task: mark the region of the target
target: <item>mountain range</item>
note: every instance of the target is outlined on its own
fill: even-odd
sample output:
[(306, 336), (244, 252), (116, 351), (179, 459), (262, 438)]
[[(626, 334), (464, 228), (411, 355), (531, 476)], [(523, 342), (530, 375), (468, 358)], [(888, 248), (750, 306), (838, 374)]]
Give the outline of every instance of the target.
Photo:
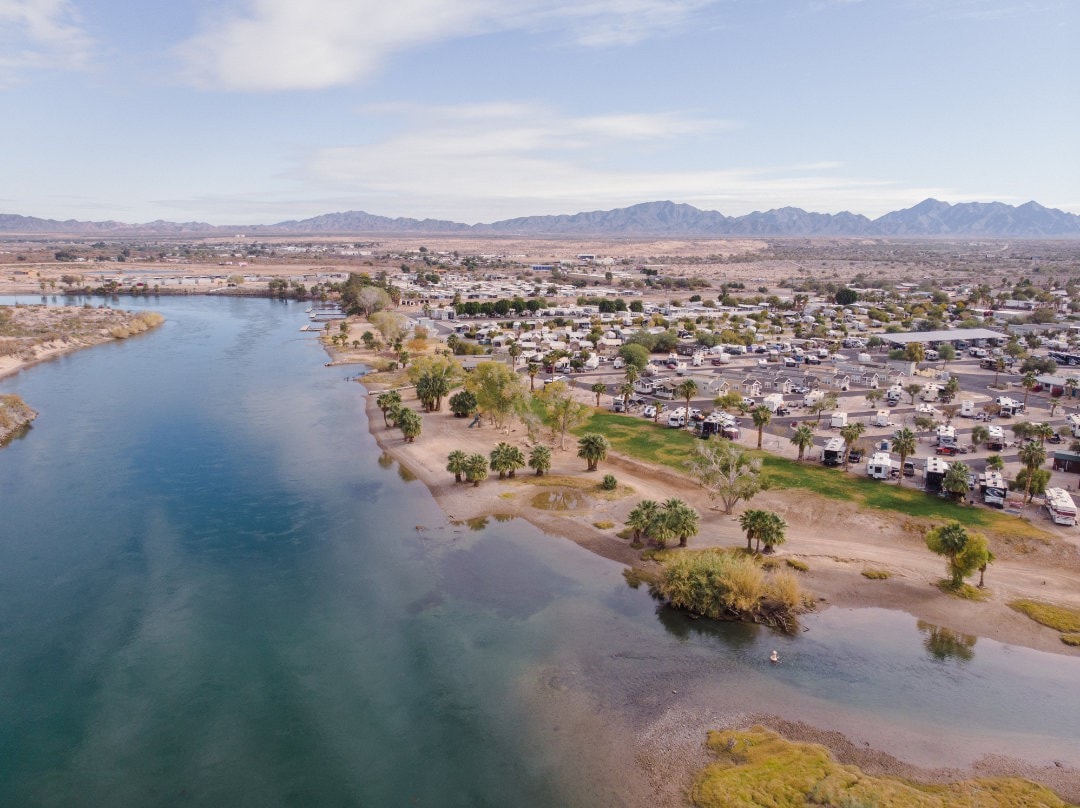
[(563, 215), (523, 217), (475, 225), (432, 219), (390, 218), (359, 211), (340, 212), (266, 225), (219, 226), (198, 222), (179, 223), (161, 220), (136, 225), (113, 221), (62, 221), (0, 213), (0, 235), (61, 235), (106, 237), (163, 236), (217, 236), (240, 233), (250, 236), (442, 234), (449, 235), (669, 237), (772, 236), (833, 237), (971, 237), (1080, 238), (1080, 216), (1030, 202), (1015, 207), (1001, 202), (952, 204), (928, 198), (913, 207), (887, 213), (875, 219), (848, 212), (824, 214), (788, 207), (734, 217), (684, 204), (662, 201), (643, 203), (624, 208)]

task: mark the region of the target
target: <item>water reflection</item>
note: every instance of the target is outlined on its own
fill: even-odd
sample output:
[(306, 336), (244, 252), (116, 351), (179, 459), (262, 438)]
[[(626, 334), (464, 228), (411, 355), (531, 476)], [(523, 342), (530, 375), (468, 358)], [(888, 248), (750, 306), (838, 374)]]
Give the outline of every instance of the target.
[(974, 657), (974, 647), (977, 641), (977, 637), (953, 631), (949, 629), (920, 620), (916, 622), (918, 631), (924, 635), (923, 646), (932, 657), (940, 661), (955, 659), (961, 662), (970, 662)]

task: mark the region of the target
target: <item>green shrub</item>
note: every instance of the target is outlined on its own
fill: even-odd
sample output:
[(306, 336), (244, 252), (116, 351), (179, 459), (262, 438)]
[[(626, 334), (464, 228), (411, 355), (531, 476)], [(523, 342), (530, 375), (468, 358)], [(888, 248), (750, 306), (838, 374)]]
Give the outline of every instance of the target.
[(791, 568), (801, 572), (809, 572), (809, 566), (802, 560), (791, 558), (786, 558), (786, 564)]
[(616, 489), (618, 485), (618, 481), (614, 475), (608, 474), (603, 477), (601, 484), (601, 489), (608, 491), (612, 491)]
[(1068, 634), (1080, 632), (1080, 610), (1063, 607), (1043, 602), (1022, 599), (1009, 602), (1009, 607), (1024, 614), (1039, 623), (1060, 632)]
[(891, 573), (887, 570), (875, 569), (864, 569), (861, 574), (866, 578), (872, 580), (885, 580), (891, 577)]

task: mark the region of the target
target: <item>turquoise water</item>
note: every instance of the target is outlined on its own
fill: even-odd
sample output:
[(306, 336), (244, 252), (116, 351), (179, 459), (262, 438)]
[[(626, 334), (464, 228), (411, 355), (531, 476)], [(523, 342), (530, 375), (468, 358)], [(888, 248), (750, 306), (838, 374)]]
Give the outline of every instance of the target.
[[(492, 522), (481, 531), (448, 524), (424, 487), (385, 462), (367, 430), (361, 386), (345, 382), (348, 369), (326, 367), (318, 344), (299, 332), (304, 308), (291, 302), (218, 298), (165, 298), (122, 302), (163, 312), (168, 322), (148, 335), (71, 354), (0, 381), (0, 392), (17, 392), (42, 414), (28, 434), (0, 450), (0, 805), (583, 806), (634, 802), (633, 794), (599, 796), (594, 783), (568, 762), (623, 742), (603, 731), (562, 735), (536, 695), (539, 682), (559, 681), (598, 711), (640, 729), (674, 703), (771, 711), (848, 731), (889, 721), (932, 750), (993, 743), (1041, 759), (1047, 754), (1080, 765), (1080, 714), (1073, 694), (1080, 670), (1076, 660), (978, 641), (971, 647), (934, 638), (907, 616), (876, 610), (828, 611), (807, 621), (808, 631), (788, 640), (748, 626), (711, 625), (672, 613), (623, 583), (619, 567), (518, 521)], [(772, 646), (781, 649), (783, 665), (763, 664)]]

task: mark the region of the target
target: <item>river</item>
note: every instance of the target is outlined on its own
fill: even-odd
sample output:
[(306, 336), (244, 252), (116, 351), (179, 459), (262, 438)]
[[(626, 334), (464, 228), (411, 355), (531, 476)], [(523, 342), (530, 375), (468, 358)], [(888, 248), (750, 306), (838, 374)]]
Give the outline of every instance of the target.
[[(17, 392), (41, 414), (30, 431), (0, 451), (0, 805), (521, 806), (632, 804), (634, 781), (602, 782), (592, 766), (619, 756), (617, 731), (642, 731), (681, 711), (704, 715), (770, 711), (841, 731), (920, 765), (961, 764), (992, 750), (1080, 767), (1079, 660), (976, 640), (958, 642), (899, 613), (832, 609), (806, 620), (807, 631), (788, 639), (751, 627), (686, 620), (624, 584), (619, 566), (517, 520), (472, 527), (449, 524), (423, 486), (383, 456), (366, 429), (362, 386), (347, 382), (348, 368), (328, 367), (318, 342), (298, 330), (306, 320), (303, 304), (257, 299), (175, 297), (113, 304), (161, 311), (167, 322), (152, 333), (70, 354), (0, 381), (0, 392)], [(773, 646), (781, 651), (781, 666), (764, 662)]]

